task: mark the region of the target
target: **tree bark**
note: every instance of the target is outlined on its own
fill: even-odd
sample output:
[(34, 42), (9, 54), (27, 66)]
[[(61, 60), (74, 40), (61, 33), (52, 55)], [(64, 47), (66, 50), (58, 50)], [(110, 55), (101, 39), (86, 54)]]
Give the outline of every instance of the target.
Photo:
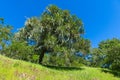
[(42, 64), (43, 58), (44, 58), (45, 50), (46, 49), (42, 49), (41, 54), (39, 56), (39, 64)]

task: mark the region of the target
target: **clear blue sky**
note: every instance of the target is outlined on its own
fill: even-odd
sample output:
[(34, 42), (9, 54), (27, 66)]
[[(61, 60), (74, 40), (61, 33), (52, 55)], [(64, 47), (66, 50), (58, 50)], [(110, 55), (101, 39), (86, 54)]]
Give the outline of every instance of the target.
[(105, 40), (109, 38), (110, 39), (114, 37), (116, 37), (120, 39), (120, 0), (0, 0), (0, 17), (6, 18), (5, 19), (5, 23), (9, 24), (13, 26), (14, 26), (14, 30), (17, 30), (17, 28), (23, 27), (24, 23), (26, 19), (25, 16), (29, 17), (36, 16), (40, 16), (40, 15), (45, 9), (49, 4), (54, 4), (63, 9), (67, 9), (70, 10), (71, 14), (75, 14), (83, 21), (85, 29), (85, 38), (91, 39), (92, 47), (97, 47), (97, 45), (101, 40)]

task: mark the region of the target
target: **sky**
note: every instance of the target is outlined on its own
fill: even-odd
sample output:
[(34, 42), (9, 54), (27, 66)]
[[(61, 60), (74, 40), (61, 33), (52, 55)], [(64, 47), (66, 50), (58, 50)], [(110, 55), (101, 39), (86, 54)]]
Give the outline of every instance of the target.
[(14, 31), (18, 30), (19, 28), (23, 27), (26, 20), (26, 16), (27, 17), (31, 18), (29, 17), (37, 16), (39, 17), (46, 8), (48, 5), (53, 4), (64, 10), (68, 10), (73, 14), (77, 15), (82, 21), (84, 25), (85, 31), (84, 37), (90, 40), (91, 42), (92, 47), (98, 47), (99, 42), (103, 40), (115, 38), (119, 38), (120, 40), (120, 0), (0, 0), (0, 17), (2, 17), (5, 19), (5, 23), (8, 24), (12, 25), (14, 27)]

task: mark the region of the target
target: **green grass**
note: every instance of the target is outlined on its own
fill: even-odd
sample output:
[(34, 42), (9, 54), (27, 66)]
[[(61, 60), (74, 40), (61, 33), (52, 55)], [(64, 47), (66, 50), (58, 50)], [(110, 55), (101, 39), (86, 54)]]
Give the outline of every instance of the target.
[(73, 68), (57, 67), (53, 67), (49, 66), (47, 67), (36, 64), (33, 64), (31, 63), (18, 60), (14, 60), (0, 55), (0, 80), (120, 80), (120, 78), (118, 77), (116, 77), (112, 74), (108, 72), (103, 72), (101, 68), (93, 68), (89, 67)]

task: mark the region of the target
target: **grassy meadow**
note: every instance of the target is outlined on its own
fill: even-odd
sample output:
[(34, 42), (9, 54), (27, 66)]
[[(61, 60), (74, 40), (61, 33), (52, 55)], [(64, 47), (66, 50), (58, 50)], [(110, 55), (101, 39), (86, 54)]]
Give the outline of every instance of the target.
[(0, 80), (120, 80), (120, 78), (118, 76), (114, 76), (113, 74), (108, 72), (108, 70), (104, 70), (100, 68), (98, 68), (84, 67), (84, 66), (79, 68), (75, 68), (73, 67), (69, 68), (65, 67), (59, 67), (47, 66), (43, 66), (36, 64), (31, 63), (18, 60), (11, 59), (0, 55)]

